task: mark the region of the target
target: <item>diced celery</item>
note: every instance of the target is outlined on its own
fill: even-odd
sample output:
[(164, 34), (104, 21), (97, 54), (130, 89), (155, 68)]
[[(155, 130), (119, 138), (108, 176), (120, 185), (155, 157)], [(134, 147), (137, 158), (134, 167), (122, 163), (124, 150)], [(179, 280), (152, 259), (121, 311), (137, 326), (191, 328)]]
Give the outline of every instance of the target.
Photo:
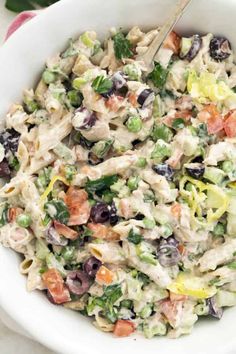
[(153, 324), (148, 321), (143, 324), (143, 330), (145, 337), (149, 339), (155, 336), (160, 335), (165, 335), (167, 331), (167, 327), (166, 326), (163, 322), (159, 321), (158, 323), (151, 325)]
[(140, 317), (144, 319), (150, 317), (150, 316), (152, 312), (152, 308), (153, 308), (152, 304), (146, 304), (142, 309), (139, 314)]
[(50, 252), (45, 242), (41, 239), (37, 239), (36, 242), (36, 254), (37, 258), (41, 260), (45, 260), (47, 256)]
[(65, 277), (67, 273), (64, 268), (61, 262), (57, 260), (53, 253), (50, 253), (46, 255), (46, 263), (49, 269), (50, 268), (54, 268), (58, 270), (61, 274), (64, 278)]
[(230, 160), (225, 160), (222, 164), (222, 169), (225, 173), (229, 173), (233, 171), (234, 169), (234, 163)]
[(170, 156), (171, 154), (171, 150), (169, 144), (165, 143), (165, 141), (160, 139), (161, 140), (158, 140), (151, 154), (151, 158), (155, 160), (156, 162), (160, 162), (165, 158)]
[(228, 213), (227, 218), (227, 234), (232, 237), (236, 237), (236, 218), (234, 214)]
[(225, 172), (220, 169), (215, 167), (206, 167), (205, 170), (203, 177), (208, 180), (216, 184), (221, 184), (225, 176)]
[(66, 161), (72, 161), (74, 160), (73, 155), (71, 149), (68, 148), (65, 144), (61, 143), (59, 143), (53, 150), (56, 155), (60, 158), (61, 158)]
[(165, 125), (163, 124), (159, 125), (154, 125), (153, 130), (151, 134), (152, 139), (155, 141), (158, 141), (156, 140), (161, 139), (165, 141), (166, 142), (170, 142), (173, 136), (173, 133), (171, 129)]

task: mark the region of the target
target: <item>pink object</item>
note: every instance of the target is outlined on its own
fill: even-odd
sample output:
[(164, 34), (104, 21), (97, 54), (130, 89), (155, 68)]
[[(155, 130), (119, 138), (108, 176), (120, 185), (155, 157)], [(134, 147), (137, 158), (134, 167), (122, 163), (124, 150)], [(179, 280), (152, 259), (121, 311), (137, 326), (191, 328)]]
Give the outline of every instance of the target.
[(16, 17), (8, 29), (5, 40), (6, 40), (20, 27), (25, 23), (34, 17), (35, 17), (37, 12), (35, 11), (36, 12), (29, 11), (25, 11), (16, 16)]

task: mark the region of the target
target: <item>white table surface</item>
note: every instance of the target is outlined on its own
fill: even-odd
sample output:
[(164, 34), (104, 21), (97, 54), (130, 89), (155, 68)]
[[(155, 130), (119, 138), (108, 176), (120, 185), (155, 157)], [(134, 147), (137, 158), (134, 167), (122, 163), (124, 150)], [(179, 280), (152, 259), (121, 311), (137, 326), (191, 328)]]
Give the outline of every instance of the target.
[[(56, 354), (41, 345), (18, 334), (9, 329), (5, 326), (1, 320), (1, 315), (0, 317), (0, 353), (3, 354)], [(2, 44), (5, 37), (6, 31), (9, 24), (15, 16), (15, 14), (5, 9), (4, 4), (6, 0), (0, 0), (0, 44)], [(22, 0), (17, 0), (20, 1)]]

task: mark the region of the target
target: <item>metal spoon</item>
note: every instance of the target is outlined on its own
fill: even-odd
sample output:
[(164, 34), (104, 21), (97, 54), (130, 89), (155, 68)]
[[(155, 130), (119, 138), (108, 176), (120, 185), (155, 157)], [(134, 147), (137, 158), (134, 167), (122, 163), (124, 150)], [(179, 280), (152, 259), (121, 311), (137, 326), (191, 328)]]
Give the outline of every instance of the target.
[(146, 64), (148, 71), (151, 71), (152, 69), (153, 60), (165, 40), (173, 28), (174, 26), (181, 17), (183, 15), (184, 11), (187, 6), (192, 0), (179, 0), (176, 6), (168, 19), (162, 27), (160, 31), (149, 47), (145, 53), (137, 57), (136, 59), (142, 61)]

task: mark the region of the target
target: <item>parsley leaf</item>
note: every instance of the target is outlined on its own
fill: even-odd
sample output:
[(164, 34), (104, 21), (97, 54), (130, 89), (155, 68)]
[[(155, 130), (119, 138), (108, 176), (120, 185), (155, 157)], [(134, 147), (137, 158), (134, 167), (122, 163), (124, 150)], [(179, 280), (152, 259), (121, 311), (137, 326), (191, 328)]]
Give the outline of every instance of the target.
[(132, 228), (129, 232), (128, 237), (127, 236), (128, 241), (136, 245), (140, 243), (142, 240), (142, 235), (138, 233), (136, 233)]
[(106, 78), (105, 77), (101, 75), (96, 77), (92, 84), (92, 89), (93, 87), (94, 91), (100, 94), (106, 93), (112, 88), (113, 84), (113, 83), (110, 79)]
[(120, 60), (123, 58), (128, 58), (132, 56), (133, 54), (131, 50), (131, 45), (130, 41), (126, 38), (122, 32), (119, 32), (115, 34), (113, 38), (114, 44), (114, 49), (116, 58)]
[(37, 7), (35, 7), (36, 4), (42, 7), (44, 7), (49, 6), (60, 0), (6, 0), (6, 1), (5, 5), (7, 9), (15, 12), (19, 12), (29, 10), (33, 10)]
[(161, 64), (157, 62), (154, 62), (154, 68), (152, 72), (148, 75), (148, 79), (150, 79), (153, 83), (155, 87), (162, 89), (164, 86), (166, 82), (169, 71), (168, 69), (163, 68)]
[(112, 175), (110, 176), (104, 176), (96, 180), (88, 181), (85, 186), (86, 191), (89, 193), (97, 192), (101, 192), (107, 189), (116, 182), (117, 182), (118, 178), (118, 176), (116, 175)]
[(48, 202), (44, 205), (44, 209), (51, 218), (55, 219), (61, 223), (63, 224), (67, 224), (69, 220), (70, 214), (68, 209), (65, 203), (61, 200), (58, 200), (54, 199)]

